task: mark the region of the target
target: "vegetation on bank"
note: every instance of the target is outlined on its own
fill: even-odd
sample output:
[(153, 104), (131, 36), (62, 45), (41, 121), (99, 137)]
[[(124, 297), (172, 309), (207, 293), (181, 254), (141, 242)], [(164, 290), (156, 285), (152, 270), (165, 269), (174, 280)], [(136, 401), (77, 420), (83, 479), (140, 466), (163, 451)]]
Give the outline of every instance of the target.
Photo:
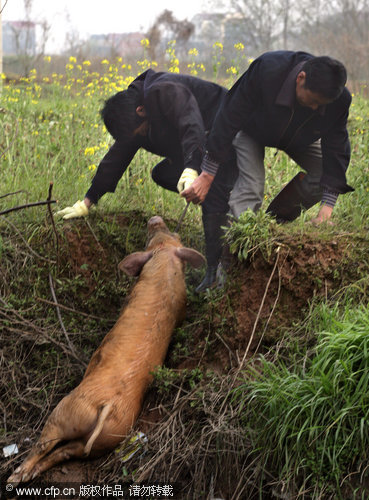
[[(235, 499), (269, 494), (281, 498), (365, 498), (368, 422), (368, 288), (369, 172), (368, 161), (369, 103), (361, 94), (354, 94), (349, 123), (352, 157), (347, 179), (356, 191), (340, 197), (333, 218), (334, 225), (317, 229), (308, 224), (316, 206), (290, 225), (279, 227), (263, 213), (243, 215), (228, 233), (234, 254), (242, 260), (242, 266), (254, 265), (257, 254), (273, 267), (278, 253), (289, 247), (303, 251), (307, 238), (322, 246), (328, 242), (340, 248), (339, 260), (326, 261), (329, 281), (314, 273), (319, 263), (313, 252), (308, 270), (315, 287), (308, 303), (294, 312), (294, 320), (280, 328), (277, 321), (255, 323), (255, 336), (274, 325), (274, 345), (261, 342), (259, 351), (244, 363), (230, 350), (231, 370), (221, 373), (200, 363), (197, 368), (178, 368), (192, 356), (196, 348), (195, 333), (200, 328), (202, 356), (217, 357), (216, 342), (226, 350), (237, 329), (233, 298), (240, 295), (243, 273), (230, 283), (227, 295), (213, 290), (200, 299), (192, 293), (192, 284), (200, 277), (199, 271), (189, 273), (189, 316), (183, 327), (176, 330), (166, 369), (159, 371), (152, 391), (166, 409), (167, 425), (157, 428), (150, 437), (151, 449), (134, 466), (122, 465), (118, 455), (105, 473), (115, 479), (125, 477), (143, 478), (151, 470), (164, 475), (159, 478), (188, 481), (190, 492), (205, 498), (212, 490)], [(91, 355), (114, 320), (129, 289), (129, 280), (117, 274), (116, 265), (123, 256), (144, 246), (146, 220), (152, 215), (161, 214), (173, 230), (184, 208), (183, 200), (153, 184), (149, 172), (159, 158), (143, 151), (138, 153), (113, 194), (106, 194), (86, 221), (66, 222), (55, 219), (55, 229), (46, 208), (29, 208), (0, 217), (0, 333), (3, 346), (0, 369), (4, 415), (0, 431), (2, 445), (36, 436), (50, 409), (78, 382)], [(98, 116), (104, 98), (126, 87), (138, 73), (155, 64), (144, 57), (137, 68), (124, 67), (124, 61), (101, 61), (101, 73), (90, 72), (88, 62), (71, 59), (64, 75), (53, 75), (42, 81), (34, 71), (30, 78), (9, 82), (4, 79), (0, 99), (0, 166), (2, 173), (0, 211), (21, 204), (47, 199), (51, 181), (59, 209), (82, 198), (111, 140)], [(271, 149), (266, 154), (267, 181), (264, 206), (296, 172), (296, 165), (284, 154)], [(201, 250), (201, 214), (199, 208), (191, 205), (180, 233), (184, 242)], [(229, 87), (238, 74), (237, 57), (241, 57), (245, 48), (235, 47), (235, 68), (222, 83)], [(174, 44), (168, 48), (168, 70), (178, 71)], [(202, 70), (195, 51), (188, 71), (201, 77)], [(217, 62), (222, 55), (218, 45), (215, 49), (213, 77), (217, 78)], [(57, 313), (56, 303), (70, 309), (61, 309), (64, 331)], [(283, 312), (276, 307), (270, 315), (278, 319)], [(14, 465), (7, 463), (0, 473), (4, 474)], [(277, 300), (280, 296), (278, 285), (273, 291)], [(293, 265), (304, 266), (297, 258)]]

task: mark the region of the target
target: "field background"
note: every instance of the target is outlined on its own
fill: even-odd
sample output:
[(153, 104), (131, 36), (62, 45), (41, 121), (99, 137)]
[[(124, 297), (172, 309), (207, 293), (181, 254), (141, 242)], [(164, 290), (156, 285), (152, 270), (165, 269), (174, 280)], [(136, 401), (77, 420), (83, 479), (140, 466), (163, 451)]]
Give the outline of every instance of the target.
[[(369, 343), (368, 283), (369, 177), (368, 150), (369, 108), (365, 84), (355, 85), (349, 123), (352, 155), (347, 181), (356, 191), (340, 197), (330, 226), (314, 227), (308, 222), (318, 210), (314, 207), (289, 226), (277, 227), (263, 212), (243, 215), (228, 233), (234, 254), (232, 277), (225, 291), (214, 290), (199, 298), (192, 292), (203, 271), (187, 271), (188, 311), (185, 323), (175, 331), (164, 368), (158, 370), (136, 429), (145, 430), (149, 444), (129, 462), (123, 462), (123, 447), (101, 460), (60, 466), (46, 476), (49, 481), (64, 481), (66, 473), (76, 481), (113, 482), (124, 480), (174, 482), (181, 491), (179, 498), (367, 498)], [(141, 150), (123, 176), (114, 194), (106, 194), (85, 220), (64, 221), (52, 216), (44, 206), (11, 212), (0, 216), (0, 355), (1, 405), (0, 441), (3, 446), (16, 442), (21, 453), (2, 461), (0, 472), (6, 479), (36, 439), (53, 406), (79, 382), (87, 362), (115, 320), (133, 282), (117, 271), (117, 263), (126, 255), (145, 246), (147, 219), (158, 213), (173, 231), (185, 205), (182, 198), (153, 184), (149, 173), (159, 158)], [(168, 45), (167, 67), (161, 68), (146, 58), (147, 40), (142, 41), (143, 57), (135, 66), (120, 60), (102, 60), (97, 71), (89, 62), (70, 57), (63, 74), (48, 72), (49, 58), (45, 58), (43, 72), (32, 71), (29, 77), (9, 80), (3, 75), (0, 102), (0, 165), (1, 171), (0, 212), (24, 204), (46, 200), (52, 183), (53, 212), (84, 197), (98, 164), (112, 142), (98, 115), (105, 98), (127, 87), (137, 74), (149, 67), (179, 72), (174, 43)], [(267, 150), (265, 205), (297, 171), (297, 167), (284, 153)], [(242, 44), (237, 44), (231, 66), (220, 76), (218, 69), (222, 48), (215, 46), (210, 77), (229, 88), (249, 61)], [(191, 206), (181, 229), (182, 242), (203, 252), (200, 207)], [(201, 78), (205, 71), (195, 48), (186, 71)]]

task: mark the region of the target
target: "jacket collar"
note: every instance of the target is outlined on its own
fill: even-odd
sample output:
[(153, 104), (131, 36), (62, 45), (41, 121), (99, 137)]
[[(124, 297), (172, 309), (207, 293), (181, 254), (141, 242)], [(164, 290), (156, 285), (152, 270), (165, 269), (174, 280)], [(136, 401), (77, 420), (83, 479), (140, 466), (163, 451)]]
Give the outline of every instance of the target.
[[(293, 67), (293, 68), (288, 75), (283, 84), (279, 92), (275, 101), (276, 105), (286, 106), (292, 109), (294, 108), (296, 101), (296, 80), (297, 76), (301, 70), (304, 65), (306, 61), (303, 61)], [(320, 106), (317, 111), (321, 115), (325, 115), (325, 106)]]

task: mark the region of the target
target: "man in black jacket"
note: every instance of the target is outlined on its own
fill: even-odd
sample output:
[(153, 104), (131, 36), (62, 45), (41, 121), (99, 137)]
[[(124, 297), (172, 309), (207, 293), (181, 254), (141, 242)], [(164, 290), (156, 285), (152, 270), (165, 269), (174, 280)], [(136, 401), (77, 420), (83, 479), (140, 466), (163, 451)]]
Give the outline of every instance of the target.
[[(157, 73), (150, 69), (138, 76), (125, 91), (119, 92), (107, 100), (101, 114), (107, 129), (115, 141), (100, 163), (84, 199), (59, 212), (65, 218), (80, 217), (88, 214), (89, 208), (94, 204), (107, 192), (114, 192), (117, 184), (136, 153), (141, 148), (166, 158), (153, 168), (152, 177), (155, 182), (166, 189), (176, 192), (180, 192), (188, 187), (201, 171), (200, 167), (204, 152), (206, 134), (211, 128), (218, 108), (227, 91), (219, 85), (190, 76), (161, 72)], [(237, 177), (236, 155), (231, 147), (221, 163), (205, 201), (202, 203), (203, 221), (207, 262), (207, 271), (204, 279), (196, 289), (200, 292), (213, 285), (216, 280), (216, 272), (222, 249), (222, 227), (226, 222), (229, 194)]]
[(202, 174), (182, 194), (187, 201), (202, 202), (213, 180), (219, 166), (233, 145), (237, 152), (237, 163), (240, 172), (229, 201), (232, 215), (236, 218), (249, 207), (255, 211), (261, 207), (264, 190), (264, 148), (268, 146), (283, 150), (305, 170), (306, 174), (301, 172), (284, 188), (270, 205), (267, 210), (281, 222), (293, 220), (300, 214), (302, 208), (308, 209), (321, 200), (320, 210), (314, 222), (318, 223), (329, 219), (338, 196), (354, 189), (347, 185), (345, 175), (350, 159), (350, 145), (346, 126), (351, 100), (351, 96), (345, 85), (347, 77), (345, 68), (340, 62), (325, 56), (316, 57), (304, 52), (278, 51), (266, 53), (254, 60), (248, 69), (229, 91), (220, 108), (207, 141), (207, 150), (202, 165)]

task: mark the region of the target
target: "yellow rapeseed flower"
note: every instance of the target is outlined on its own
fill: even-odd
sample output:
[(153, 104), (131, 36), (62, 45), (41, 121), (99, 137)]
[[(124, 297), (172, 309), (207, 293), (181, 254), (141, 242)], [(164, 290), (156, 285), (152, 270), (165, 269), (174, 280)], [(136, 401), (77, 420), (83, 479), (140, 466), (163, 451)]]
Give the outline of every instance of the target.
[(44, 61), (46, 62), (50, 62), (51, 60), (51, 56), (44, 56)]
[(227, 75), (228, 74), (234, 74), (234, 75), (238, 73), (237, 69), (233, 66), (232, 66), (230, 67), (226, 70)]
[(101, 64), (108, 65), (110, 64), (108, 60), (107, 59), (103, 59), (101, 62)]
[(237, 50), (242, 51), (244, 50), (244, 45), (240, 42), (241, 43), (234, 44), (234, 48)]
[(77, 62), (76, 58), (74, 56), (70, 56), (69, 58), (69, 62), (74, 64), (75, 63)]
[(188, 55), (198, 56), (198, 54), (199, 54), (197, 49), (195, 48), (193, 48), (188, 51)]
[(218, 42), (216, 42), (213, 44), (213, 48), (215, 49), (219, 49), (222, 53), (223, 50), (223, 46), (222, 43)]
[(85, 66), (90, 66), (91, 64), (92, 63), (88, 60), (86, 60), (81, 63)]
[(85, 156), (92, 155), (90, 156), (94, 155), (95, 151), (95, 147), (86, 147), (84, 153)]
[(140, 43), (141, 43), (141, 46), (145, 48), (149, 48), (150, 44), (150, 42), (148, 38), (143, 38), (145, 39), (142, 39)]

